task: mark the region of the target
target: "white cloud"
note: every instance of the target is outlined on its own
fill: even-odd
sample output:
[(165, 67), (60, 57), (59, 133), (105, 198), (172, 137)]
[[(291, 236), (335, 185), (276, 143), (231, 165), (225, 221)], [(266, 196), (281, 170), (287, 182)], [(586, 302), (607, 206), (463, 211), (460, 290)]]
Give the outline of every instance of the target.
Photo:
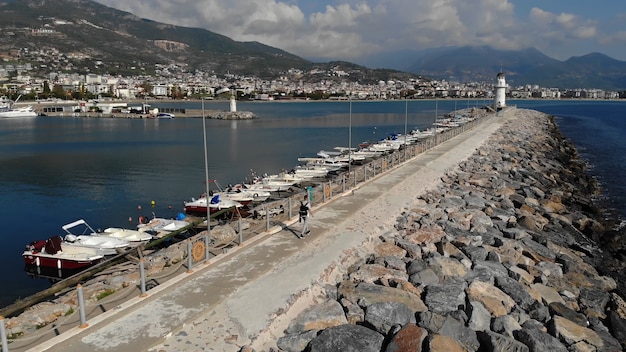
[(184, 26), (205, 28), (239, 41), (258, 41), (304, 57), (313, 57), (350, 60), (380, 51), (403, 49), (421, 49), (431, 47), (471, 45), (489, 45), (503, 49), (516, 49), (534, 46), (542, 50), (559, 50), (569, 45), (575, 46), (580, 39), (591, 40), (601, 37), (596, 23), (571, 13), (553, 13), (534, 6), (527, 14), (516, 14), (513, 0), (337, 0), (314, 13), (305, 14), (299, 6), (297, 0), (140, 0), (131, 2), (126, 0), (97, 0), (103, 3), (153, 20)]

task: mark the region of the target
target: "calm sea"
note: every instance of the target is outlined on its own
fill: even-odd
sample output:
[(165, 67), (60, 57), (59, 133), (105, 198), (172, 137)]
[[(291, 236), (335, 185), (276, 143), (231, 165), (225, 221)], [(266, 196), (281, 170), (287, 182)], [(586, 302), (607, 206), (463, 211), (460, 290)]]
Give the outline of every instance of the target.
[[(204, 135), (201, 119), (185, 118), (154, 120), (38, 117), (30, 120), (0, 120), (0, 212), (2, 216), (0, 267), (6, 270), (0, 278), (0, 307), (50, 286), (49, 280), (31, 277), (25, 272), (21, 254), (25, 245), (34, 240), (62, 234), (61, 225), (83, 218), (95, 229), (113, 226), (135, 227), (139, 215), (172, 217), (182, 210), (183, 201), (201, 194), (205, 188)], [(296, 166), (298, 157), (313, 156), (320, 150), (384, 138), (390, 133), (428, 127), (434, 120), (436, 113), (441, 114), (457, 109), (484, 105), (487, 101), (432, 100), (403, 102), (295, 102), (239, 103), (238, 109), (254, 112), (260, 119), (247, 121), (206, 121), (209, 177), (224, 185), (243, 181), (252, 172), (273, 173)], [(517, 101), (518, 107), (531, 108), (555, 115), (564, 134), (572, 139), (606, 188), (608, 197), (621, 213), (625, 214), (626, 185), (619, 178), (624, 172), (626, 153), (624, 110), (626, 103)], [(200, 109), (201, 103), (161, 103), (152, 106)], [(206, 102), (206, 110), (227, 110), (228, 103)]]

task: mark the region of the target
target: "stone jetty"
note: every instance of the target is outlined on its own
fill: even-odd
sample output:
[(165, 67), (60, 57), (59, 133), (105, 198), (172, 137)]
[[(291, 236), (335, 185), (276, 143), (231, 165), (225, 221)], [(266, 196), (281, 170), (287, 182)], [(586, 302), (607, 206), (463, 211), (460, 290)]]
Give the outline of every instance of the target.
[[(609, 254), (591, 239), (601, 237), (606, 225), (597, 219), (598, 211), (590, 200), (598, 191), (597, 183), (587, 175), (584, 163), (578, 159), (575, 148), (562, 138), (553, 120), (544, 114), (527, 110), (517, 110), (516, 116), (499, 129), (475, 154), (452, 171), (448, 171), (438, 184), (417, 197), (415, 206), (398, 216), (394, 231), (382, 235), (368, 252), (346, 269), (338, 282), (321, 287), (320, 294), (309, 307), (290, 319), (287, 327), (275, 343), (279, 351), (366, 351), (622, 351), (626, 346), (626, 304), (618, 288), (618, 283), (604, 267), (600, 274), (598, 265), (606, 261)], [(243, 346), (240, 351), (253, 351), (256, 346)]]

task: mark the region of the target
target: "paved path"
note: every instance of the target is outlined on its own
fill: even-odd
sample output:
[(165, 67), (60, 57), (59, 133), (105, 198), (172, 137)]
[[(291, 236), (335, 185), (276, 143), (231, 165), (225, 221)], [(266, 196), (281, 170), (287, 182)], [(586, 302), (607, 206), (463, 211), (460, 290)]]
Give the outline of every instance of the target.
[[(180, 351), (238, 351), (241, 346), (251, 344), (251, 338), (261, 336), (273, 341), (278, 337), (271, 334), (288, 323), (280, 313), (290, 308), (299, 309), (297, 297), (308, 294), (314, 296), (316, 292), (310, 292), (311, 285), (335, 274), (330, 269), (340, 261), (349, 258), (373, 237), (391, 231), (398, 215), (413, 205), (417, 196), (438, 182), (445, 171), (453, 168), (472, 154), (503, 123), (504, 118), (496, 117), (457, 137), (362, 185), (355, 190), (336, 197), (319, 208), (313, 207), (313, 216), (310, 220), (312, 233), (302, 240), (297, 237), (299, 226), (296, 219), (292, 219), (285, 228), (275, 228), (272, 234), (260, 235), (223, 255), (213, 258), (210, 264), (195, 268), (193, 273), (183, 274), (149, 291), (146, 298), (136, 297), (88, 321), (89, 328), (75, 328), (31, 349), (30, 351), (109, 351), (126, 352), (149, 351), (167, 352)], [(256, 348), (264, 348), (261, 337), (252, 345)]]

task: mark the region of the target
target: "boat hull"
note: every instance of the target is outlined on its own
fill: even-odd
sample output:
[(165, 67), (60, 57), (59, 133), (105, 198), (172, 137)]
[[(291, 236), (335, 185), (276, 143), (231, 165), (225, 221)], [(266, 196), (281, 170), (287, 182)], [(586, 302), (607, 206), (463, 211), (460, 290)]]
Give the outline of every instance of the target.
[(78, 260), (70, 260), (65, 258), (61, 258), (53, 256), (30, 253), (23, 253), (24, 260), (26, 265), (37, 267), (43, 267), (61, 269), (80, 269), (88, 267), (96, 264), (102, 261), (103, 257), (97, 256), (94, 258)]

